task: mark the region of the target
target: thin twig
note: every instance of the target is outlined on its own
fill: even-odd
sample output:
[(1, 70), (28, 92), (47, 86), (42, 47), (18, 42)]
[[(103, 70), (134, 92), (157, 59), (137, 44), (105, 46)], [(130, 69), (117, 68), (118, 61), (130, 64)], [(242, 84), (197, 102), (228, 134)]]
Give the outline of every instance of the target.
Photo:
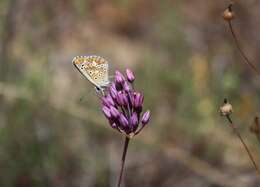
[(255, 135), (257, 136), (257, 139), (260, 146), (260, 135), (259, 134)]
[(232, 120), (230, 116), (231, 115), (226, 115), (226, 117), (228, 120), (232, 129), (233, 129), (233, 131), (238, 138), (239, 138), (245, 149), (246, 150), (249, 157), (258, 175), (260, 175), (260, 171), (250, 151), (248, 147), (242, 138), (240, 134), (237, 130), (237, 129)]
[(259, 75), (260, 75), (260, 71), (257, 68), (249, 59), (245, 53), (242, 49), (241, 47), (238, 39), (233, 28), (231, 20), (229, 20), (228, 23), (232, 36), (235, 42), (236, 46), (238, 49), (240, 53), (244, 59), (246, 61), (244, 61), (248, 66), (249, 64), (249, 67)]
[(121, 166), (119, 178), (118, 182), (117, 187), (120, 187), (121, 185), (122, 178), (124, 169), (125, 161), (126, 156), (129, 143), (130, 140), (129, 137), (126, 136), (125, 138), (125, 142), (123, 152), (121, 163)]

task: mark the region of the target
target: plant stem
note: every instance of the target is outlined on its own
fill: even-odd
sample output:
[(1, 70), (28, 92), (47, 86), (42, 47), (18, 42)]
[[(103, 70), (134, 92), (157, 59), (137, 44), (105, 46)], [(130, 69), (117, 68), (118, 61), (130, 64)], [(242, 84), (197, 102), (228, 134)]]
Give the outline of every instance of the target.
[(245, 53), (240, 46), (239, 41), (235, 33), (232, 25), (231, 21), (232, 20), (228, 21), (228, 24), (233, 38), (238, 49), (240, 53), (244, 59), (246, 64), (249, 65), (250, 68), (254, 71), (255, 71), (256, 74), (260, 75), (260, 71), (257, 68), (249, 59)]
[(260, 146), (260, 135), (259, 134), (255, 135), (257, 136), (257, 139)]
[(259, 170), (257, 165), (248, 147), (242, 138), (240, 134), (237, 130), (237, 128), (234, 124), (230, 116), (228, 115), (226, 115), (226, 117), (228, 120), (232, 129), (233, 129), (233, 131), (238, 138), (239, 138), (245, 149), (246, 150), (249, 157), (258, 175), (260, 175), (260, 170)]
[(122, 178), (124, 169), (125, 161), (126, 156), (129, 143), (130, 139), (129, 137), (125, 137), (125, 141), (122, 157), (121, 162), (121, 166), (119, 178), (118, 182), (117, 187), (120, 187), (121, 185)]

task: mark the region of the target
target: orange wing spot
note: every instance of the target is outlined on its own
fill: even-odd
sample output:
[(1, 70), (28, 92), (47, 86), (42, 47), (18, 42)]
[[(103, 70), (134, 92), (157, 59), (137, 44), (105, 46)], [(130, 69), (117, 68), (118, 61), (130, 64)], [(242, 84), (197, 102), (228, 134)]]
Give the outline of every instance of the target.
[(101, 57), (97, 60), (97, 64), (102, 65), (107, 61), (103, 58)]
[(83, 61), (83, 59), (79, 57), (75, 57), (75, 59), (73, 61), (74, 64), (78, 65), (82, 63)]

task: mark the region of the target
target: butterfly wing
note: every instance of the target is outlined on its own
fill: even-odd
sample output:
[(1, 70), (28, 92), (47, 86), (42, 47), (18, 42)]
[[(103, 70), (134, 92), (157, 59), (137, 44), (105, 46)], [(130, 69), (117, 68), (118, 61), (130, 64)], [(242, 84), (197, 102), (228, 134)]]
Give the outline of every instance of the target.
[(78, 70), (93, 84), (100, 89), (107, 86), (109, 84), (108, 73), (108, 62), (103, 58), (102, 57), (93, 55), (94, 56), (78, 56), (73, 59), (73, 63)]

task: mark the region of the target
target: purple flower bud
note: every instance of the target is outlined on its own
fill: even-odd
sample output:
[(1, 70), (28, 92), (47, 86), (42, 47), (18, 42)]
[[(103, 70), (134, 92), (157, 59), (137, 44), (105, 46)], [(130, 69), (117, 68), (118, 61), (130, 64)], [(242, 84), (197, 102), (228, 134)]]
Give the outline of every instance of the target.
[(111, 126), (113, 128), (117, 128), (117, 127), (116, 123), (112, 123)]
[(108, 107), (112, 106), (116, 105), (115, 104), (111, 96), (110, 95), (106, 95), (108, 96), (102, 97), (102, 103), (103, 105)]
[(102, 110), (104, 114), (107, 119), (111, 119), (111, 115), (110, 111), (108, 107), (104, 106), (102, 109)]
[(112, 84), (110, 88), (110, 93), (111, 97), (115, 100), (117, 96), (117, 92), (115, 84)]
[(119, 105), (126, 106), (128, 105), (128, 100), (126, 94), (121, 91), (119, 91), (117, 97), (117, 101)]
[(150, 111), (149, 110), (145, 112), (142, 117), (141, 123), (144, 125), (145, 125), (149, 122), (150, 118)]
[(133, 83), (135, 79), (134, 73), (129, 69), (126, 69), (127, 80), (131, 83)]
[(134, 95), (134, 96), (133, 104), (134, 108), (138, 109), (143, 107), (142, 106), (144, 98), (142, 94), (138, 92), (137, 91)]
[(123, 89), (127, 92), (128, 92), (132, 89), (131, 88), (128, 82), (124, 82), (123, 87)]
[(115, 73), (115, 77), (117, 77), (120, 81), (118, 82), (122, 82), (121, 83), (125, 81), (126, 80), (124, 76), (120, 71), (116, 70)]
[(107, 100), (109, 104), (114, 106), (115, 104), (115, 103), (111, 95), (109, 94), (108, 93), (106, 100), (107, 98)]
[(116, 89), (118, 90), (122, 90), (123, 86), (124, 81), (125, 83), (125, 78), (121, 72), (117, 71), (115, 73), (115, 77)]
[(115, 107), (111, 106), (110, 107), (110, 112), (112, 117), (116, 119), (119, 117), (120, 113)]
[(118, 104), (123, 106), (124, 105), (123, 96), (124, 95), (122, 91), (119, 91), (117, 94), (116, 100)]
[(137, 113), (134, 112), (130, 118), (130, 124), (132, 127), (134, 132), (137, 128), (138, 126), (138, 117)]
[(135, 105), (134, 104), (134, 96), (135, 98), (134, 92), (130, 92), (128, 95), (129, 101), (131, 106)]
[(129, 124), (127, 119), (126, 118), (123, 114), (120, 114), (119, 119), (120, 124), (123, 128), (127, 128)]

